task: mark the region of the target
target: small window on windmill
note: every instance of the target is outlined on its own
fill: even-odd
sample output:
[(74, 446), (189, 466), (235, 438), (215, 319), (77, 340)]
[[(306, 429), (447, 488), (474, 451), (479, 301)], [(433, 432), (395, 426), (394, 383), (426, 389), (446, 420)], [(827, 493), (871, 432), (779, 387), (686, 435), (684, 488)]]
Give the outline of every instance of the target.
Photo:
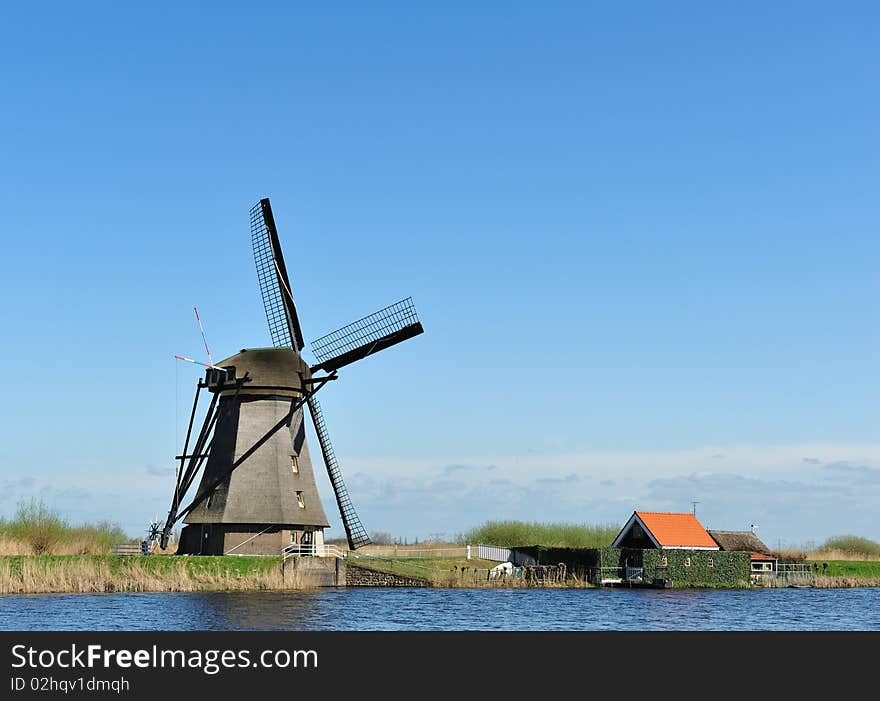
[(301, 508), (305, 508), (303, 493), (302, 491), (297, 491), (296, 493), (296, 497), (298, 505)]
[(213, 493), (208, 496), (206, 501), (205, 503), (205, 507), (206, 509), (210, 509), (212, 505), (213, 501)]
[(290, 458), (291, 460), (291, 469), (294, 474), (299, 474), (298, 458), (295, 454), (291, 454)]

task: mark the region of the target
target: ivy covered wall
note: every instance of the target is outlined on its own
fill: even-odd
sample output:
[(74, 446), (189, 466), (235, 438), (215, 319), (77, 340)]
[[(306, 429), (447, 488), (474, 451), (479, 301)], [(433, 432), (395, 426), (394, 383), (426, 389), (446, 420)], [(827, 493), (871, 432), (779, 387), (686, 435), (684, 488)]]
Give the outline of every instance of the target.
[(667, 579), (672, 581), (674, 587), (717, 586), (735, 586), (749, 582), (750, 570), (750, 554), (745, 552), (690, 550), (673, 550), (614, 548), (607, 547), (599, 550), (600, 566), (604, 568), (643, 567), (643, 582), (649, 583), (656, 579)]
[(744, 552), (689, 550), (645, 550), (643, 556), (644, 577), (647, 582), (656, 579), (671, 579), (674, 586), (734, 586), (748, 583), (750, 574), (750, 553)]

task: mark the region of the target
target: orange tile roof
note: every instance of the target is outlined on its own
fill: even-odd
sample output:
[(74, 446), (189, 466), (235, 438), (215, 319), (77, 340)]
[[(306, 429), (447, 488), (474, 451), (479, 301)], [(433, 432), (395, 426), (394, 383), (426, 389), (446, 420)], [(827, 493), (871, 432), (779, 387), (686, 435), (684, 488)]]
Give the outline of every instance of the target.
[(636, 511), (636, 513), (654, 537), (661, 547), (705, 547), (718, 549), (718, 545), (692, 513), (675, 513)]
[(751, 552), (751, 559), (756, 560), (773, 560), (777, 559), (769, 555), (755, 552)]

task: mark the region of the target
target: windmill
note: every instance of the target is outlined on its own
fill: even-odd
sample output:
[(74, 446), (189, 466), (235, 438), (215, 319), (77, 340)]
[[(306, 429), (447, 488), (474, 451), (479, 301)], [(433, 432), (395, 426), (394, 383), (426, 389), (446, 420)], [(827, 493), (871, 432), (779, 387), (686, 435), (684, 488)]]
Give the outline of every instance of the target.
[[(305, 344), (269, 199), (264, 198), (250, 210), (250, 230), (259, 285), (273, 347), (245, 349), (215, 364), (209, 356), (204, 379), (198, 382), (182, 454), (175, 457), (179, 462), (171, 506), (160, 537), (160, 546), (166, 549), (173, 525), (183, 518), (185, 524), (178, 540), (178, 554), (276, 554), (292, 543), (303, 546), (303, 552), (321, 553), (324, 529), (329, 525), (319, 498), (306, 439), (303, 407), (307, 404), (350, 549), (371, 543), (348, 493), (316, 393), (338, 377), (338, 369), (424, 332), (411, 299), (404, 299), (314, 341), (311, 345), (317, 364), (309, 365), (301, 356)], [(193, 432), (200, 394), (205, 389), (212, 396), (200, 430)], [(194, 498), (186, 507), (181, 504), (201, 471), (201, 478)]]

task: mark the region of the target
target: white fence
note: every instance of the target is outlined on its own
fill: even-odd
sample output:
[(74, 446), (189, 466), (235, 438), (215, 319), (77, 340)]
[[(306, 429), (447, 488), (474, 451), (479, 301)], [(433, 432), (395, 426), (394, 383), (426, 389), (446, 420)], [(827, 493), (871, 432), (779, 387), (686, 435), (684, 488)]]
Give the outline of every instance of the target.
[(411, 546), (386, 546), (368, 545), (351, 552), (354, 557), (362, 555), (375, 557), (394, 558), (418, 558), (467, 557), (468, 546), (461, 546), (445, 548), (415, 548)]
[(497, 546), (493, 546), (481, 544), (477, 546), (477, 558), (500, 562), (507, 562), (511, 561), (511, 549)]
[(151, 555), (150, 541), (144, 540), (138, 544), (132, 543), (126, 543), (114, 544), (112, 547), (112, 554), (119, 555)]

